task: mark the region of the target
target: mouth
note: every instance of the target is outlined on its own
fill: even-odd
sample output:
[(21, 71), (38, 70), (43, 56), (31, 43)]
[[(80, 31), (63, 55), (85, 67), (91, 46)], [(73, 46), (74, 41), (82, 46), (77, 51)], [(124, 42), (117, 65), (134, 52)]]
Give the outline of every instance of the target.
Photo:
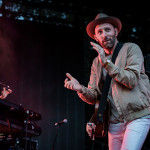
[(108, 40), (103, 41), (104, 44), (108, 44), (112, 41)]

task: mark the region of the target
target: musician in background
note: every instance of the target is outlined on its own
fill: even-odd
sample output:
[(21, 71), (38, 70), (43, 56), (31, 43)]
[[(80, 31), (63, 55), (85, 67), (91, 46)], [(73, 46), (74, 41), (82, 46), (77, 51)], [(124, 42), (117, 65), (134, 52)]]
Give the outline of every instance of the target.
[[(111, 105), (110, 109), (111, 111), (109, 122), (108, 132), (109, 150), (139, 150), (141, 149), (149, 131), (150, 125), (150, 86), (148, 77), (145, 73), (144, 64), (144, 60), (142, 52), (140, 48), (137, 44), (129, 42), (123, 44), (123, 46), (120, 50), (115, 63), (111, 62), (111, 57), (116, 46), (118, 42), (117, 36), (121, 30), (122, 26), (121, 20), (113, 16), (109, 16), (103, 13), (101, 13), (96, 16), (96, 18), (88, 24), (86, 29), (88, 35), (98, 43), (90, 42), (94, 50), (98, 51), (98, 56), (95, 58), (91, 67), (91, 71), (90, 80), (87, 87), (82, 85), (72, 76), (68, 72), (66, 77), (64, 86), (69, 89), (76, 91), (81, 99), (85, 102), (92, 105), (99, 99), (102, 93), (102, 88), (106, 78), (107, 72), (112, 78), (111, 83), (108, 95), (108, 99)], [(86, 130), (91, 137), (91, 126), (87, 125)]]
[(5, 99), (11, 92), (12, 94), (12, 90), (6, 87), (3, 87), (0, 97), (0, 99)]

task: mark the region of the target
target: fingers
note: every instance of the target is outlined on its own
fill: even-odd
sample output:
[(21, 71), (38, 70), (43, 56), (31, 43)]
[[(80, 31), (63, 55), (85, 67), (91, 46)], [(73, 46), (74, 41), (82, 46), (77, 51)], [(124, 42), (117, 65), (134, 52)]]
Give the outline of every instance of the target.
[(93, 42), (90, 42), (90, 43), (93, 47), (102, 48), (100, 45)]
[(92, 127), (91, 126), (87, 124), (86, 129), (87, 132), (90, 137), (92, 134)]
[(66, 88), (71, 89), (72, 85), (71, 86), (71, 82), (68, 81), (65, 85)]
[(86, 128), (86, 130), (89, 136), (91, 137), (92, 136), (92, 132), (95, 131), (96, 125), (93, 123), (87, 123)]
[[(66, 74), (68, 78), (64, 80), (66, 81), (65, 82), (64, 87), (65, 87), (72, 90), (77, 91), (82, 91), (82, 87), (78, 81), (68, 73), (66, 73)], [(70, 80), (69, 81), (69, 79), (70, 79)]]
[(68, 81), (68, 78), (66, 78), (64, 82), (65, 83), (69, 82)]
[[(69, 80), (70, 79), (72, 79), (72, 76), (68, 73), (66, 73), (66, 76), (69, 77), (65, 79), (64, 84), (65, 82), (64, 87), (70, 89), (70, 84), (71, 84)], [(68, 80), (68, 78), (69, 78), (69, 79)]]
[(99, 45), (91, 41), (90, 43), (92, 46)]
[(67, 80), (69, 79), (67, 77), (64, 82), (65, 83), (64, 86), (65, 87), (69, 89), (72, 89), (72, 85), (71, 81)]
[(89, 123), (91, 122), (88, 123), (86, 124), (90, 127), (88, 128), (94, 129), (95, 132), (96, 125), (93, 123)]
[(66, 75), (69, 79), (73, 79), (74, 78), (70, 75), (72, 74), (66, 73)]
[(92, 48), (94, 49), (99, 53), (101, 54), (101, 52), (99, 48), (95, 47)]
[(6, 90), (10, 93), (8, 94), (12, 93), (12, 90), (11, 89)]
[[(66, 76), (69, 77), (65, 79), (64, 84), (65, 82), (64, 87), (65, 87), (69, 89), (72, 89), (73, 87), (71, 80), (74, 78), (68, 73), (66, 73)], [(69, 80), (70, 78), (70, 82)], [(68, 80), (68, 78), (69, 78), (69, 79)]]
[(74, 84), (70, 81), (67, 81), (64, 86), (65, 87), (68, 89), (74, 90), (73, 85)]
[(94, 43), (95, 42), (91, 42), (89, 43), (93, 46), (93, 50), (94, 49), (99, 53), (102, 55), (104, 52), (103, 48), (98, 44)]
[(1, 92), (8, 92), (9, 94), (13, 92), (12, 91), (11, 89), (6, 89), (6, 87), (3, 87), (3, 91)]

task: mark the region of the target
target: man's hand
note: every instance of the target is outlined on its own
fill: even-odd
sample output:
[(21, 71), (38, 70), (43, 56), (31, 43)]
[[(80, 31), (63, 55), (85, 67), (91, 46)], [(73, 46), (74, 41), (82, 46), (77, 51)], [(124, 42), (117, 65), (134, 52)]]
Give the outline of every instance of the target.
[(105, 54), (104, 50), (100, 45), (93, 42), (91, 42), (89, 43), (93, 46), (93, 50), (94, 49), (98, 52), (99, 58), (100, 61), (103, 66), (105, 63)]
[(94, 132), (96, 127), (97, 126), (93, 123), (87, 123), (86, 126), (86, 131), (90, 137), (91, 138), (92, 138), (92, 134), (94, 134), (91, 132)]
[(6, 89), (4, 86), (0, 96), (0, 99), (5, 99), (11, 92), (12, 94), (12, 90), (10, 89)]
[[(65, 87), (72, 90), (82, 92), (82, 87), (78, 81), (68, 73), (66, 73), (66, 76), (69, 77), (65, 79), (64, 84), (65, 82), (64, 87)], [(69, 81), (69, 79), (70, 79), (70, 80)]]

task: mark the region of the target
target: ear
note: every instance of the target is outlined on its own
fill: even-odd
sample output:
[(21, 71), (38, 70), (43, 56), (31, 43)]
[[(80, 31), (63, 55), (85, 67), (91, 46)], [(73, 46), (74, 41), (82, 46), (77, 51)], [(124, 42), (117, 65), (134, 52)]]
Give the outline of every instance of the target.
[(118, 29), (117, 28), (113, 29), (115, 30), (115, 35), (117, 38), (118, 34)]
[(96, 36), (97, 35), (94, 35), (94, 39), (98, 42), (98, 40)]

